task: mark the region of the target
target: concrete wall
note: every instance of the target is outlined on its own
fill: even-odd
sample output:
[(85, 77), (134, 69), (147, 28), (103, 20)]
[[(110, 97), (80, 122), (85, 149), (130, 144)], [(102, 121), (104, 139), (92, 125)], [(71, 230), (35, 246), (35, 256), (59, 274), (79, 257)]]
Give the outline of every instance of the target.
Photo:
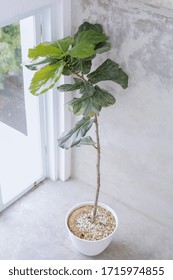
[[(113, 93), (117, 101), (116, 105), (103, 110), (100, 115), (100, 127), (102, 151), (102, 191), (107, 192), (123, 203), (165, 224), (169, 225), (172, 218), (173, 174), (172, 175), (173, 159), (173, 127), (172, 123), (173, 117), (173, 39), (173, 12), (165, 8), (172, 8), (172, 1), (165, 1), (164, 10), (161, 1), (145, 1), (85, 0), (72, 0), (72, 25), (74, 32), (79, 24), (85, 21), (102, 23), (107, 34), (109, 34), (113, 46), (108, 56), (119, 63), (129, 75), (129, 88), (125, 91), (113, 83), (104, 83), (108, 90)], [(90, 147), (73, 148), (73, 176), (86, 183), (95, 186), (95, 150)], [(101, 63), (102, 59), (98, 59), (96, 63)], [(158, 4), (155, 9), (154, 3)], [(147, 4), (151, 2), (152, 6)]]

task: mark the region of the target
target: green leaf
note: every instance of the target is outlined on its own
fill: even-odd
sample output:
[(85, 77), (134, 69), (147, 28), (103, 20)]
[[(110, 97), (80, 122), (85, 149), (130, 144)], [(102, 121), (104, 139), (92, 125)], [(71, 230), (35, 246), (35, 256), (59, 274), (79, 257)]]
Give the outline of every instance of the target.
[(115, 82), (124, 88), (124, 89), (128, 87), (128, 77), (126, 73), (120, 68), (119, 69), (119, 65), (113, 61), (109, 59), (106, 60), (106, 61), (93, 72), (88, 75), (87, 76), (90, 82), (94, 84), (95, 84), (101, 81), (110, 80)]
[(73, 114), (78, 115), (83, 114), (85, 117), (90, 116), (90, 117), (97, 113), (97, 116), (102, 108), (102, 107), (106, 107), (111, 105), (115, 103), (115, 99), (110, 93), (105, 90), (102, 89), (97, 86), (95, 87), (91, 84), (87, 82), (88, 83), (83, 83), (80, 89), (80, 93), (82, 94), (82, 98), (75, 98), (71, 101), (68, 104), (68, 108)]
[(63, 39), (61, 39), (57, 41), (58, 47), (60, 47), (60, 48), (64, 53), (68, 51), (72, 43), (72, 37), (69, 36)]
[(49, 57), (47, 58), (42, 60), (34, 63), (31, 62), (31, 63), (24, 66), (26, 67), (30, 70), (38, 71), (36, 70), (38, 70), (42, 67), (48, 64), (53, 64), (57, 62), (57, 59), (56, 59)]
[[(113, 95), (112, 95), (107, 91), (97, 86), (96, 86), (91, 89), (95, 91), (91, 93), (87, 91), (88, 89), (87, 90), (85, 86), (85, 90), (83, 93), (81, 98), (75, 98), (71, 101), (68, 104), (68, 108), (72, 113), (76, 115), (81, 115), (82, 113), (85, 117), (90, 116), (90, 117), (96, 114), (98, 115), (102, 108), (103, 107), (107, 107), (114, 104), (115, 103), (115, 99)], [(84, 88), (82, 84), (82, 89), (84, 89)], [(89, 83), (84, 84), (84, 85), (88, 84), (89, 86)]]
[(70, 63), (69, 61), (70, 66), (74, 73), (75, 72), (79, 72), (80, 70), (80, 62), (81, 60), (77, 58), (71, 57), (69, 55), (70, 59)]
[(60, 58), (63, 53), (61, 49), (57, 46), (54, 45), (54, 43), (45, 42), (38, 45), (32, 49), (29, 49), (28, 53), (28, 57), (34, 60), (38, 59), (40, 57), (47, 57)]
[(83, 138), (91, 127), (93, 123), (94, 120), (89, 117), (85, 118), (85, 117), (78, 121), (73, 129), (69, 131), (66, 135), (61, 137), (58, 141), (59, 146), (64, 149), (68, 149), (79, 144), (81, 140), (81, 138)]
[(102, 107), (94, 97), (85, 97), (87, 98), (81, 97), (83, 98), (75, 98), (71, 101), (68, 104), (68, 108), (73, 114), (77, 115), (81, 115), (81, 114), (86, 117), (91, 117), (95, 114), (97, 114), (98, 115)]
[(84, 74), (88, 74), (90, 71), (92, 65), (92, 61), (90, 60), (81, 60), (80, 65), (80, 71)]
[(82, 109), (81, 111), (83, 104), (84, 101), (83, 98), (73, 98), (73, 100), (72, 100), (68, 103), (68, 107), (69, 111), (71, 111), (73, 114), (78, 115), (82, 114)]
[(44, 66), (43, 68), (35, 73), (33, 78), (31, 82), (30, 88), (30, 92), (34, 95), (38, 95), (46, 92), (54, 86), (56, 82), (60, 79), (63, 69), (63, 62), (61, 61), (57, 62), (57, 63)]
[(114, 104), (116, 100), (115, 100), (114, 96), (107, 91), (97, 86), (95, 86), (95, 91), (93, 96), (94, 102), (98, 104), (99, 106), (103, 107), (107, 107)]
[(86, 58), (91, 56), (94, 55), (95, 52), (94, 49), (95, 46), (91, 43), (87, 42), (81, 42), (79, 43), (72, 48), (69, 52), (70, 55), (75, 58)]
[(88, 99), (87, 97), (83, 103), (82, 111), (84, 116), (86, 117), (89, 116), (94, 116), (92, 115), (96, 114), (98, 115), (101, 109), (101, 107), (95, 100), (93, 97), (89, 97)]
[(69, 66), (68, 68), (65, 64), (63, 70), (62, 74), (66, 76), (68, 76), (72, 74), (72, 72), (69, 68)]
[(78, 90), (84, 82), (80, 79), (74, 78), (75, 83), (73, 84), (65, 84), (58, 87), (57, 88), (58, 90), (64, 92)]
[(81, 58), (86, 58), (91, 56), (95, 54), (95, 52), (94, 50), (96, 45), (99, 43), (106, 41), (109, 38), (104, 34), (94, 30), (88, 30), (86, 31), (82, 31), (75, 39), (73, 43), (73, 46), (69, 53), (72, 57)]
[(95, 145), (96, 145), (96, 144), (90, 136), (88, 136), (81, 138), (81, 139), (78, 145), (77, 144), (78, 147), (82, 145), (93, 145), (91, 146)]
[(89, 82), (84, 82), (86, 83), (82, 83), (80, 87), (80, 94), (81, 94), (86, 97), (91, 96), (92, 96), (95, 90), (94, 86)]
[(99, 54), (109, 51), (111, 48), (111, 43), (109, 42), (105, 42), (97, 44), (97, 46), (95, 48), (96, 53), (100, 53)]
[(86, 22), (84, 22), (84, 23), (80, 25), (77, 32), (74, 36), (75, 39), (81, 32), (89, 30), (93, 30), (101, 33), (103, 32), (103, 29), (101, 25), (99, 24), (93, 24)]
[(94, 30), (86, 30), (88, 31), (84, 31), (79, 34), (79, 36), (77, 36), (73, 44), (76, 45), (82, 42), (90, 43), (94, 45), (98, 45), (96, 44), (106, 41), (108, 38), (109, 37), (104, 34)]

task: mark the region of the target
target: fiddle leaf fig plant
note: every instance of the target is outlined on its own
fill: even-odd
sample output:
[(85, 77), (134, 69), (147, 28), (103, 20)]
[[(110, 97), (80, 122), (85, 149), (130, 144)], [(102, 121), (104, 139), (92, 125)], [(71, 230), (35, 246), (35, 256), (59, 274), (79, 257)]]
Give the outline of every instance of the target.
[[(64, 149), (68, 149), (75, 146), (88, 145), (93, 146), (97, 152), (97, 161), (96, 165), (97, 179), (96, 197), (94, 202), (93, 221), (94, 222), (96, 214), (100, 187), (100, 156), (101, 152), (100, 145), (98, 118), (102, 109), (114, 104), (115, 100), (114, 96), (105, 89), (99, 86), (99, 82), (106, 81), (111, 81), (117, 83), (125, 90), (128, 86), (128, 75), (120, 68), (119, 64), (108, 58), (97, 68), (93, 71), (91, 70), (93, 61), (96, 56), (111, 50), (111, 45), (106, 34), (104, 32), (101, 24), (93, 24), (85, 22), (80, 25), (76, 34), (53, 42), (43, 42), (28, 51), (28, 56), (31, 61), (26, 67), (31, 70), (36, 71), (30, 85), (30, 92), (34, 95), (38, 95), (43, 94), (55, 86), (62, 75), (71, 76), (73, 81), (71, 84), (64, 84), (57, 87), (58, 92), (79, 91), (78, 97), (72, 97), (71, 101), (68, 104), (68, 108), (74, 115), (81, 116), (81, 118), (76, 124), (74, 128), (70, 130), (67, 134), (62, 136), (58, 141), (59, 146)], [(93, 125), (95, 125), (96, 134), (95, 141), (87, 134)]]

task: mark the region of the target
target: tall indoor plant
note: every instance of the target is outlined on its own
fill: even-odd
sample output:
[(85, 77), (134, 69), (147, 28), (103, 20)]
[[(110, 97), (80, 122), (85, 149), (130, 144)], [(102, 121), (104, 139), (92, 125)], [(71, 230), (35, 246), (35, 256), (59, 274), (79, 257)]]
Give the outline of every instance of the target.
[[(29, 49), (28, 56), (31, 60), (30, 64), (25, 66), (29, 69), (36, 71), (31, 82), (30, 91), (33, 95), (39, 95), (44, 93), (55, 86), (61, 75), (71, 75), (73, 80), (73, 84), (66, 84), (58, 86), (58, 91), (71, 92), (79, 90), (79, 95), (76, 97), (72, 97), (72, 99), (68, 104), (68, 108), (73, 114), (78, 116), (81, 115), (82, 117), (76, 124), (74, 128), (70, 130), (67, 134), (62, 136), (58, 141), (60, 147), (64, 149), (68, 149), (75, 146), (88, 145), (94, 147), (97, 153), (97, 162), (96, 166), (97, 178), (97, 184), (96, 193), (93, 210), (92, 222), (94, 223), (96, 216), (100, 186), (100, 156), (101, 152), (100, 148), (99, 127), (99, 115), (102, 108), (115, 104), (115, 99), (113, 95), (106, 90), (98, 86), (98, 83), (107, 80), (115, 82), (125, 89), (128, 85), (128, 75), (121, 69), (117, 63), (108, 58), (97, 68), (93, 72), (92, 67), (92, 63), (97, 54), (101, 54), (107, 52), (111, 49), (111, 45), (100, 24), (93, 24), (85, 22), (80, 25), (76, 34), (72, 38), (71, 36), (52, 42), (45, 42), (38, 45), (32, 49)], [(96, 131), (96, 137), (95, 142), (90, 136), (86, 135), (94, 123)]]

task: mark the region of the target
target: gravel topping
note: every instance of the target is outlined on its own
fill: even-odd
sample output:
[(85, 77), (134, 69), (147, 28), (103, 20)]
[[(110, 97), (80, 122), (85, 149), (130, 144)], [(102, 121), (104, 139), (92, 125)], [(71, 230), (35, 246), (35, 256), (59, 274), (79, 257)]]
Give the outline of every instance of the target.
[(96, 217), (94, 223), (93, 222), (93, 206), (91, 205), (86, 205), (74, 210), (70, 216), (68, 221), (68, 225), (73, 234), (82, 239), (94, 241), (95, 240), (99, 240), (104, 238), (110, 235), (114, 230), (116, 226), (116, 222), (114, 217), (111, 212), (99, 206), (98, 205), (97, 210)]

